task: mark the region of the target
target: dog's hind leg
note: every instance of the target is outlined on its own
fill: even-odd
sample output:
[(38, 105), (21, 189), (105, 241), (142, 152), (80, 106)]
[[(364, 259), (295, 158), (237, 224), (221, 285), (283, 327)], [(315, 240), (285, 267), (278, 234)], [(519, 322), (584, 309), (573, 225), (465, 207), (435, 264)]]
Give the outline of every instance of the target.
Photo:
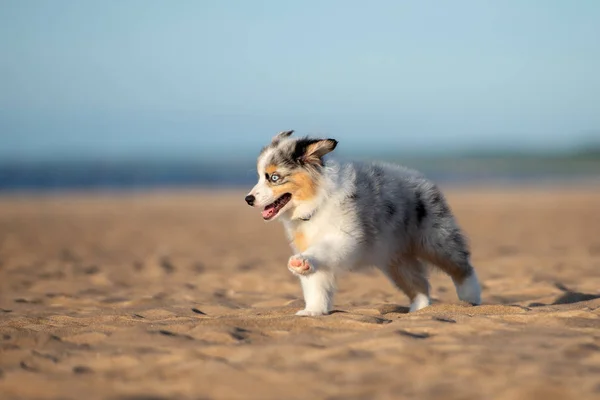
[(410, 308), (410, 312), (417, 311), (425, 307), (429, 306), (429, 283), (427, 277), (427, 270), (425, 265), (420, 261), (413, 257), (399, 257), (391, 261), (383, 270), (390, 280), (409, 297), (411, 303)]
[(427, 231), (427, 235), (423, 238), (417, 251), (419, 257), (437, 266), (449, 275), (454, 282), (459, 299), (466, 302), (476, 305), (481, 304), (481, 288), (476, 273), (470, 262), (470, 254), (466, 240), (459, 228), (450, 222), (446, 227), (448, 229), (435, 229), (431, 228)]

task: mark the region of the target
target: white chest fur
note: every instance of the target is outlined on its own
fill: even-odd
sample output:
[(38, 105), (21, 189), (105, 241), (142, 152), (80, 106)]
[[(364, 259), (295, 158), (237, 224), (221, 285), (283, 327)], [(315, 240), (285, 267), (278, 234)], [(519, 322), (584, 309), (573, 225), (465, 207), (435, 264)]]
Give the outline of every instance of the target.
[(302, 252), (312, 246), (316, 245), (320, 242), (333, 238), (339, 238), (346, 235), (352, 230), (352, 219), (348, 220), (348, 215), (344, 215), (338, 207), (324, 205), (308, 220), (284, 220), (284, 225), (289, 239), (293, 248), (298, 252)]

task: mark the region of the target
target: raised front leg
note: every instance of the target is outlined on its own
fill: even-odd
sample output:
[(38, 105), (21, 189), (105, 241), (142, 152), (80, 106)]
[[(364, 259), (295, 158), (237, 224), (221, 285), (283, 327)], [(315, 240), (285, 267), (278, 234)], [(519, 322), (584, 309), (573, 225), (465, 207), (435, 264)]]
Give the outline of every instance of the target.
[(288, 262), (288, 269), (300, 278), (305, 302), (305, 309), (297, 312), (296, 315), (305, 316), (311, 316), (326, 315), (331, 311), (335, 289), (335, 277), (332, 270), (323, 268), (322, 264), (317, 269), (317, 261), (301, 254), (298, 254), (291, 257)]
[(333, 299), (336, 287), (335, 282), (335, 272), (339, 270), (344, 263), (348, 264), (352, 261), (348, 259), (348, 253), (344, 253), (344, 249), (351, 249), (354, 247), (339, 243), (328, 241), (324, 241), (318, 245), (310, 247), (306, 251), (292, 256), (288, 262), (288, 267), (293, 273), (299, 277), (302, 286), (305, 302), (305, 309), (298, 312), (297, 315), (310, 316), (323, 315), (327, 314), (331, 311), (333, 303)]
[(314, 267), (315, 262), (310, 260), (306, 257), (301, 254), (298, 254), (291, 256), (288, 262), (288, 269), (292, 272), (297, 275), (308, 275), (316, 271)]

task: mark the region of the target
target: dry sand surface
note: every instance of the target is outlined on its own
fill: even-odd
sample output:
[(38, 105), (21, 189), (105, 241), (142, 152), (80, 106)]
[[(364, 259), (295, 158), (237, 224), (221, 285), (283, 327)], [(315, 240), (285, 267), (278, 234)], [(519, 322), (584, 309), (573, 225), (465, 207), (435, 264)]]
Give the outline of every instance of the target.
[(434, 305), (417, 313), (407, 314), (407, 299), (376, 271), (342, 277), (333, 315), (314, 318), (293, 316), (302, 305), (299, 284), (285, 267), (290, 252), (279, 223), (263, 224), (259, 214), (244, 204), (242, 192), (33, 197), (3, 196), (0, 201), (0, 399), (390, 399), (397, 398), (434, 399), (537, 399), (600, 398), (600, 191), (573, 188), (535, 189), (449, 190), (448, 199), (471, 240), (474, 263), (482, 280), (484, 305), (475, 307), (459, 303), (449, 278), (437, 272), (432, 278)]

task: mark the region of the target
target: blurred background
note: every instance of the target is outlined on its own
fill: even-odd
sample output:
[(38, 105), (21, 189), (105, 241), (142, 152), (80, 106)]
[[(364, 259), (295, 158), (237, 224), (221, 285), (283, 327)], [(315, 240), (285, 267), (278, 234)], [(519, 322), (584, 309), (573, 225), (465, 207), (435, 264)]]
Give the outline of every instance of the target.
[(298, 134), (333, 137), (341, 141), (337, 151), (339, 158), (377, 158), (400, 162), (421, 169), (437, 181), (459, 183), (568, 182), (600, 176), (600, 3), (594, 0), (566, 1), (362, 1), (291, 2), (273, 1), (1, 1), (0, 6), (0, 191), (114, 190), (188, 186), (203, 187), (250, 185), (255, 179), (255, 159), (260, 149), (277, 131), (295, 129)]
[[(600, 99), (600, 0), (375, 0), (279, 0), (0, 0), (0, 399), (176, 400), (297, 399), (597, 399), (600, 392)], [(247, 206), (242, 197), (256, 181), (256, 156), (277, 132), (291, 129), (302, 135), (333, 137), (340, 143), (333, 155), (342, 159), (382, 159), (416, 167), (440, 184), (472, 247), (472, 260), (483, 287), (483, 305), (476, 308), (458, 301), (453, 283), (444, 273), (431, 274), (433, 307), (408, 315), (409, 300), (375, 270), (341, 278), (333, 314), (322, 318), (294, 318), (303, 305), (302, 289), (285, 264), (292, 252), (281, 224), (264, 224), (259, 211)]]

